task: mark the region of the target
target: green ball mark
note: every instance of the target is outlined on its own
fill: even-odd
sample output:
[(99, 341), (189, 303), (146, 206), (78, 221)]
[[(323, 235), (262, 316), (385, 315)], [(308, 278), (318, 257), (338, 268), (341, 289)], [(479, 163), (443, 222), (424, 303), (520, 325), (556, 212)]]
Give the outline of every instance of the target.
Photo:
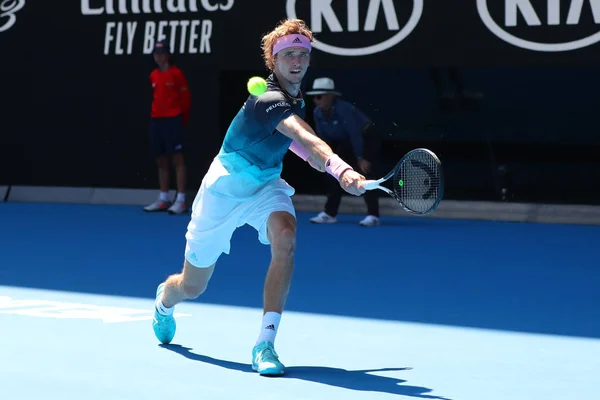
[(401, 186), (401, 188), (404, 184), (403, 180), (401, 178), (398, 182), (399, 186)]

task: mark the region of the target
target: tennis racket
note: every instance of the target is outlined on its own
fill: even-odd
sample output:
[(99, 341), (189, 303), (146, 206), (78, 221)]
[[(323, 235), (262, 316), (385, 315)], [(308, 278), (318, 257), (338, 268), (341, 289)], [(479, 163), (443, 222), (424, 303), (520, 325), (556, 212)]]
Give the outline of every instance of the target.
[[(440, 160), (432, 151), (422, 148), (418, 148), (407, 153), (386, 176), (378, 180), (368, 180), (363, 184), (366, 190), (380, 189), (387, 193), (393, 198), (410, 214), (425, 215), (434, 211), (438, 206), (443, 196), (444, 182), (442, 166)], [(392, 189), (381, 185), (391, 178)]]

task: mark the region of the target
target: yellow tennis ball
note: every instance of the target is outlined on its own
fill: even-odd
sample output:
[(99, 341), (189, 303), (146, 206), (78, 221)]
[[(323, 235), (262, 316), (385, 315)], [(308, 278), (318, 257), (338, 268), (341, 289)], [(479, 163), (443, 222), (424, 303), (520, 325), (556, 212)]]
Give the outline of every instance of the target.
[(266, 92), (267, 88), (267, 84), (266, 80), (261, 77), (255, 77), (257, 76), (250, 78), (247, 83), (247, 88), (249, 93), (255, 96), (259, 96)]

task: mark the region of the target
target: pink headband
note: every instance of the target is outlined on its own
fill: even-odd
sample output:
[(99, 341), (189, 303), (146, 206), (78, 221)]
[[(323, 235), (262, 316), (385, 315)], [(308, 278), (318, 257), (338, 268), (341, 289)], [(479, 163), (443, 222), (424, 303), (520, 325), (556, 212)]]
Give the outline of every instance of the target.
[(274, 55), (284, 49), (291, 47), (302, 47), (310, 51), (311, 51), (311, 45), (310, 40), (306, 36), (299, 34), (290, 34), (292, 35), (287, 35), (279, 38), (275, 44), (273, 48), (273, 53)]

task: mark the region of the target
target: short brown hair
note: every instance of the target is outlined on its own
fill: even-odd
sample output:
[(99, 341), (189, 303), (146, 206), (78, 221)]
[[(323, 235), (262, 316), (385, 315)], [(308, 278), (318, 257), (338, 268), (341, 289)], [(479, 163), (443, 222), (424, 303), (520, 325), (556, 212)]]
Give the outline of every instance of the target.
[(315, 40), (312, 33), (303, 20), (297, 19), (285, 19), (280, 22), (273, 31), (263, 36), (261, 43), (262, 43), (263, 57), (267, 68), (271, 71), (273, 71), (275, 63), (274, 57), (272, 51), (273, 51), (273, 47), (277, 40), (281, 37), (292, 34), (299, 34), (307, 37), (311, 43)]

